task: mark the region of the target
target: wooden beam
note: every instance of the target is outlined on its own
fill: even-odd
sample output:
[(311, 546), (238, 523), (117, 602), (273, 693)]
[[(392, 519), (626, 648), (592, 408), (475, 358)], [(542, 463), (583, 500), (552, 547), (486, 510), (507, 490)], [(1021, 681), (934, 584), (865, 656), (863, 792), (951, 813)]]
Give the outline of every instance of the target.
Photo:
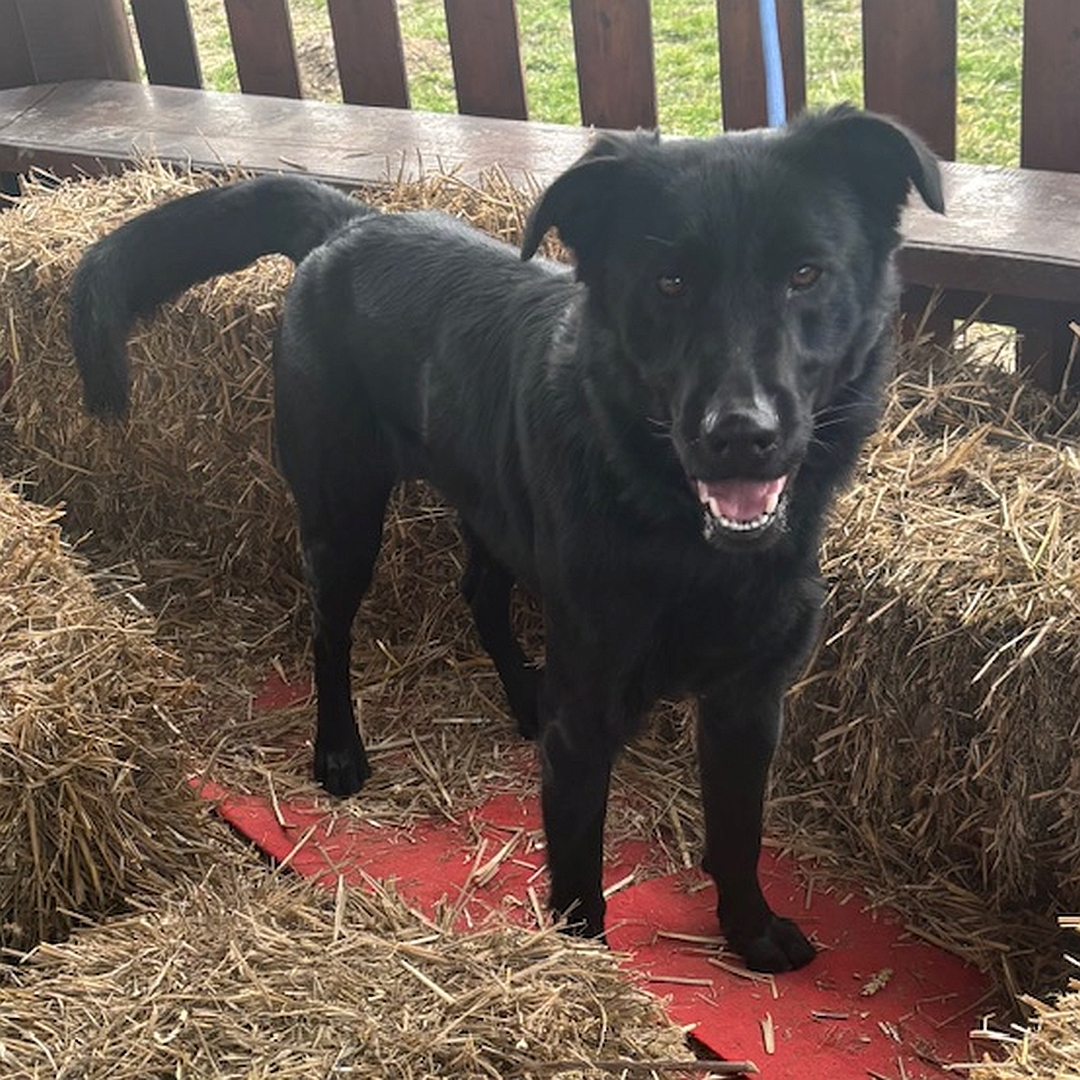
[(613, 129), (655, 128), (657, 121), (656, 97), (649, 0), (570, 0), (582, 120), (584, 124)]
[(520, 56), (517, 17), (514, 0), (444, 0), (458, 108), (461, 114), (519, 119), (527, 119), (527, 105)]
[(340, 82), (344, 103), (387, 107), (408, 108), (410, 104), (402, 42), (396, 0), (327, 0)]
[(865, 104), (867, 108), (895, 117), (923, 137), (931, 148), (941, 157), (952, 160), (956, 152), (957, 79), (957, 1), (951, 0), (862, 0)]
[(0, 90), (0, 172), (21, 172), (35, 166), (55, 170), (61, 175), (110, 171), (129, 166), (146, 156), (183, 166), (221, 171), (239, 168), (256, 172), (294, 172), (347, 187), (370, 183), (390, 184), (446, 169), (472, 184), (497, 167), (515, 184), (548, 183), (573, 163), (589, 145), (592, 133), (584, 128), (566, 125), (267, 97), (243, 94), (93, 80)]
[(1021, 164), (1027, 167), (1075, 172), (1080, 172), (1080, 4), (1073, 0), (1025, 0), (1024, 12), (1021, 146)]
[(224, 0), (241, 89), (246, 93), (292, 98), (301, 98), (300, 81), (287, 0)]
[(127, 23), (122, 0), (14, 0), (36, 82), (91, 78), (103, 78), (136, 81), (139, 76), (133, 42)]
[(0, 0), (0, 89), (30, 85), (36, 81), (35, 74), (18, 9), (17, 0)]
[[(758, 0), (716, 0), (719, 44), (722, 123), (726, 130), (742, 130), (764, 126), (767, 122), (765, 79)], [(777, 14), (784, 73), (785, 95), (788, 115), (793, 116), (805, 109), (806, 93), (804, 25), (802, 0), (777, 0)]]
[(148, 78), (151, 83), (198, 89), (203, 85), (195, 38), (187, 0), (130, 0)]

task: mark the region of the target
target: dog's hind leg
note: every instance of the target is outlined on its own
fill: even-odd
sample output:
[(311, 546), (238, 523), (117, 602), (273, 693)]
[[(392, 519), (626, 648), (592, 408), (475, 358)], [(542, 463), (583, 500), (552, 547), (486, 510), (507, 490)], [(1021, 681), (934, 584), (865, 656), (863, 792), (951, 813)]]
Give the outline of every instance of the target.
[(538, 712), (542, 671), (530, 664), (519, 644), (510, 620), (510, 602), (514, 578), (491, 554), (476, 534), (462, 521), (462, 530), (468, 554), (467, 565), (461, 581), (461, 591), (471, 610), (481, 643), (493, 660), (520, 734), (529, 739), (536, 738), (539, 722)]
[(298, 509), (304, 565), (312, 606), (317, 722), (314, 759), (314, 776), (333, 795), (344, 796), (356, 793), (370, 775), (370, 765), (356, 725), (350, 686), (351, 626), (361, 601), (369, 587), (381, 544), (385, 507), (396, 480), (393, 462), (362, 400), (350, 400), (347, 412), (315, 381), (291, 369), (280, 370), (275, 381), (277, 440), (281, 468), (291, 488)]
[(373, 568), (381, 543), (383, 514), (389, 489), (371, 495), (363, 507), (351, 498), (352, 509), (344, 513), (340, 507), (331, 515), (303, 522), (301, 530), (305, 569), (312, 605), (315, 676), (317, 699), (317, 726), (314, 753), (314, 776), (332, 794), (345, 797), (359, 790), (372, 772), (356, 724), (352, 703), (350, 677), (351, 629), (355, 615), (371, 581)]

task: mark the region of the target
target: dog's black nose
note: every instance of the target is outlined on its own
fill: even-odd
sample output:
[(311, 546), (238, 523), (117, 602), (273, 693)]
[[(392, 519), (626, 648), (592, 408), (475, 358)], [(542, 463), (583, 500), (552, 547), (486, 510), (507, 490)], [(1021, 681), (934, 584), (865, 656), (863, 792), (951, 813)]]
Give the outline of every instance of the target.
[(701, 442), (716, 463), (724, 465), (725, 469), (737, 471), (743, 468), (753, 468), (775, 451), (780, 441), (780, 421), (774, 407), (759, 400), (752, 403), (725, 407), (713, 407), (706, 410), (701, 422)]

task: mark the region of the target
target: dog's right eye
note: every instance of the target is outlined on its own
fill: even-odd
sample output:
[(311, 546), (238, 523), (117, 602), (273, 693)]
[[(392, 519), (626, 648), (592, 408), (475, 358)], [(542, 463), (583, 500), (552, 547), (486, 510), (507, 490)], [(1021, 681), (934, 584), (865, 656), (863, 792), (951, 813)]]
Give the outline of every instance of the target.
[(803, 263), (796, 268), (789, 274), (788, 287), (793, 292), (804, 292), (813, 287), (820, 279), (823, 272), (820, 267), (810, 263)]
[(685, 294), (686, 290), (686, 284), (685, 280), (682, 276), (675, 274), (663, 274), (657, 278), (657, 287), (662, 296), (671, 299), (679, 298)]

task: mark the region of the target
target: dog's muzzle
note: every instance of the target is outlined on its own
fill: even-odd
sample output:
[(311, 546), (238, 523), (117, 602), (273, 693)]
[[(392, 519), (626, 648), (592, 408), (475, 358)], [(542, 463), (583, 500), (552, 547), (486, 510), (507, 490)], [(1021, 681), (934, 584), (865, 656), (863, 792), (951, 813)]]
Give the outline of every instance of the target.
[(726, 537), (746, 541), (757, 539), (769, 531), (783, 516), (788, 475), (768, 480), (728, 479), (707, 482), (699, 479), (694, 482), (697, 495), (703, 507), (705, 536), (709, 541)]

